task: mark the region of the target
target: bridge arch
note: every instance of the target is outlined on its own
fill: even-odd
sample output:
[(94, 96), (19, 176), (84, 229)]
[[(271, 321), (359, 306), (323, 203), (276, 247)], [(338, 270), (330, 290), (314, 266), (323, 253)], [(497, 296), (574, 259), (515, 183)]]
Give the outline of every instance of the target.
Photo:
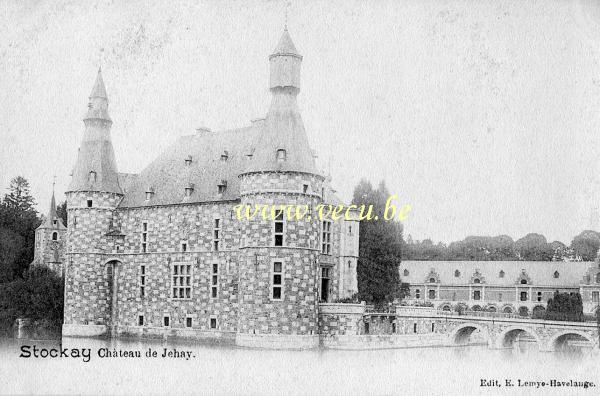
[(466, 345), (470, 337), (474, 331), (479, 330), (484, 337), (490, 347), (493, 345), (487, 328), (484, 326), (474, 323), (470, 322), (466, 322), (459, 325), (451, 332), (450, 337), (450, 342), (455, 345)]
[(550, 351), (554, 351), (561, 348), (565, 346), (567, 341), (574, 336), (582, 338), (590, 343), (592, 347), (598, 346), (595, 338), (584, 332), (572, 329), (568, 330), (564, 330), (552, 335), (552, 337), (548, 341), (546, 348), (546, 350)]
[(536, 341), (536, 343), (541, 350), (543, 347), (543, 343), (538, 336), (534, 330), (526, 326), (512, 326), (507, 328), (500, 333), (497, 338), (497, 343), (496, 347), (500, 349), (508, 348), (512, 347), (519, 336), (525, 333), (533, 337)]

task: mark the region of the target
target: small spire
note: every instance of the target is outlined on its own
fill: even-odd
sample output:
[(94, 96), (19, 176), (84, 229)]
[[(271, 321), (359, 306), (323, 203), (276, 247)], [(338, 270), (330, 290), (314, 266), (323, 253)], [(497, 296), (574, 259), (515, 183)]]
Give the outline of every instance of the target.
[(105, 87), (102, 76), (101, 67), (99, 67), (96, 80), (94, 86), (90, 95), (90, 99), (95, 98), (99, 98), (108, 99)]
[(291, 2), (289, 1), (286, 2), (285, 11), (285, 16), (284, 31), (287, 31), (288, 19), (288, 9), (290, 5)]

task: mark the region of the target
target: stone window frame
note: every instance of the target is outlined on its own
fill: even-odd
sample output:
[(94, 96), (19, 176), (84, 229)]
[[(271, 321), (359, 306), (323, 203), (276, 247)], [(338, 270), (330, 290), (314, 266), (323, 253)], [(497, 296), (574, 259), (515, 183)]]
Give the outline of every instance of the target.
[(91, 199), (87, 199), (87, 208), (92, 208), (93, 206), (93, 200)]
[(542, 291), (538, 291), (536, 296), (537, 302), (542, 302), (543, 295)]
[[(274, 213), (274, 217), (272, 221), (273, 225), (272, 224), (273, 229), (272, 240), (272, 246), (277, 247), (282, 247), (286, 246), (285, 243), (285, 235), (286, 225), (285, 212), (283, 208), (275, 209)], [(279, 233), (277, 230), (277, 223), (282, 225), (282, 229)], [(281, 244), (277, 245), (277, 237), (281, 235)]]
[(138, 313), (137, 324), (137, 326), (145, 326), (146, 324), (145, 315), (142, 313)]
[(328, 255), (333, 255), (332, 248), (333, 244), (332, 237), (333, 233), (332, 228), (332, 220), (323, 220), (321, 230), (321, 254)]
[(415, 289), (415, 299), (420, 299), (420, 289)]
[[(216, 315), (210, 315), (209, 320), (209, 330), (214, 331), (218, 330), (219, 323), (218, 319)], [(214, 327), (212, 326), (213, 322), (214, 319)]]
[[(185, 328), (193, 328), (194, 322), (194, 318), (190, 315), (186, 315), (185, 320), (185, 324), (184, 322)], [(188, 327), (188, 319), (190, 324)]]
[(139, 289), (139, 295), (141, 299), (144, 299), (146, 295), (147, 277), (146, 264), (143, 264), (139, 265), (138, 283)]
[[(270, 289), (269, 297), (271, 301), (280, 302), (284, 301), (285, 297), (285, 261), (281, 258), (273, 258), (270, 263), (269, 279)], [(274, 298), (274, 294), (275, 288), (280, 288), (280, 298)], [(281, 271), (275, 271), (275, 264), (280, 262), (281, 266)], [(275, 284), (275, 278), (276, 274), (280, 276), (280, 283)]]
[[(169, 328), (173, 326), (172, 325), (170, 314), (163, 314), (162, 321), (162, 327), (165, 327)], [(165, 319), (167, 319), (168, 324), (165, 324)]]
[(148, 253), (149, 241), (148, 235), (149, 237), (149, 221), (144, 220), (141, 224), (140, 247), (142, 253)]
[(216, 252), (222, 250), (222, 244), (221, 246), (222, 238), (223, 222), (222, 218), (217, 216), (218, 217), (213, 217), (212, 224), (212, 250)]
[(211, 300), (219, 299), (220, 284), (219, 286), (220, 280), (220, 264), (216, 261), (210, 264), (210, 281), (209, 296)]
[(187, 240), (181, 240), (180, 243), (180, 252), (184, 253), (187, 252), (188, 252), (189, 244)]
[[(472, 299), (475, 301), (481, 301), (482, 299), (481, 290), (473, 290)], [(477, 295), (477, 299), (476, 297)]]
[(592, 291), (591, 294), (591, 298), (592, 302), (600, 302), (600, 291)]
[(52, 241), (58, 241), (58, 232), (54, 231), (52, 233)]
[[(170, 282), (169, 295), (170, 300), (181, 301), (192, 300), (194, 265), (190, 262), (172, 262), (170, 266)], [(182, 289), (183, 291), (184, 297), (180, 297)], [(181, 273), (182, 268), (185, 268), (185, 273)]]
[[(429, 300), (433, 300), (437, 299), (437, 296), (436, 289), (428, 289), (428, 298)], [(431, 297), (432, 295), (433, 293), (433, 297)]]

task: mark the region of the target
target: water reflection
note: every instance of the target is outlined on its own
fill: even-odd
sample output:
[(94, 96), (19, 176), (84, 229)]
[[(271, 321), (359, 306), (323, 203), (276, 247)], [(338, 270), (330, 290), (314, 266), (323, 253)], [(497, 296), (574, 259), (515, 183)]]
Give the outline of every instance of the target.
[[(61, 340), (3, 339), (0, 343), (0, 372), (31, 373), (36, 375), (13, 375), (2, 378), (2, 392), (13, 393), (17, 390), (27, 393), (87, 393), (100, 388), (104, 393), (119, 394), (137, 393), (160, 394), (167, 392), (229, 394), (386, 394), (422, 393), (425, 388), (432, 394), (482, 393), (481, 379), (546, 379), (549, 375), (565, 379), (576, 379), (600, 382), (600, 375), (597, 369), (600, 359), (588, 349), (574, 344), (558, 353), (539, 352), (536, 343), (520, 341), (512, 348), (492, 351), (484, 345), (441, 348), (419, 348), (358, 351), (340, 350), (288, 351), (259, 350), (193, 342), (166, 340), (112, 340), (65, 338)], [(22, 345), (35, 345), (39, 348), (89, 348), (93, 354), (87, 364), (81, 359), (19, 358)], [(97, 351), (101, 349), (140, 351), (142, 358), (100, 358)], [(193, 358), (160, 357), (166, 350), (191, 351)], [(544, 394), (564, 394), (555, 389), (547, 389)], [(485, 393), (493, 394), (503, 389), (486, 389)], [(147, 357), (148, 350), (156, 351), (157, 357)]]

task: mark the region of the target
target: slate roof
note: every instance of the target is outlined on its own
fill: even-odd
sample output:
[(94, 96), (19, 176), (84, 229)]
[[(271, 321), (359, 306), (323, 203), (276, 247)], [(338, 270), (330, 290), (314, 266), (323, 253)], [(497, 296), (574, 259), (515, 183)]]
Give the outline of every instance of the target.
[[(37, 229), (55, 229), (62, 230), (66, 228), (62, 220), (57, 213), (54, 192), (53, 192), (52, 196), (49, 210), (48, 214), (45, 219), (42, 223)], [(54, 220), (57, 220), (57, 224), (55, 226), (53, 223)]]
[(286, 27), (279, 41), (277, 46), (270, 57), (278, 55), (293, 55), (302, 58), (298, 52), (295, 46)]
[[(181, 137), (138, 175), (119, 176), (126, 194), (120, 207), (131, 207), (230, 200), (240, 199), (239, 177), (248, 161), (248, 156), (260, 131), (261, 122), (257, 122), (248, 127), (223, 131), (202, 131), (196, 134)], [(227, 183), (224, 194), (219, 194), (217, 185), (223, 181)], [(186, 197), (185, 187), (193, 183), (193, 190), (190, 197)], [(146, 194), (150, 189), (154, 191), (150, 200), (146, 200)], [(191, 161), (188, 166), (185, 160), (191, 157)], [(227, 160), (221, 159), (226, 155)]]
[[(591, 262), (550, 262), (528, 261), (403, 261), (399, 267), (401, 281), (411, 284), (425, 284), (432, 269), (438, 274), (442, 285), (469, 285), (472, 277), (476, 270), (484, 277), (486, 285), (515, 286), (523, 270), (529, 277), (531, 285), (559, 287), (578, 286), (583, 280), (588, 268), (595, 264)], [(409, 270), (409, 276), (404, 275), (405, 268)], [(460, 273), (460, 277), (454, 277), (457, 269)], [(504, 277), (499, 277), (500, 271), (504, 271)], [(559, 274), (558, 278), (554, 278), (555, 270)]]

